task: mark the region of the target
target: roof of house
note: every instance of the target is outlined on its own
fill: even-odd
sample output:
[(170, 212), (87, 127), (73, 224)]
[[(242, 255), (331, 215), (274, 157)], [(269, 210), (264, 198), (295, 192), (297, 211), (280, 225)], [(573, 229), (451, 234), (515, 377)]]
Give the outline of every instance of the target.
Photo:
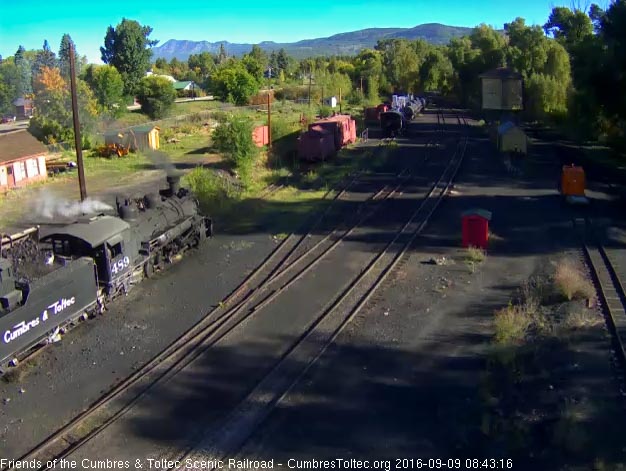
[(486, 220), (490, 221), (492, 217), (492, 212), (489, 211), (484, 209), (477, 208), (474, 208), (467, 210), (462, 213), (462, 216), (479, 216)]
[(175, 90), (182, 90), (186, 88), (188, 86), (194, 82), (191, 81), (178, 81), (173, 83), (173, 86)]
[(0, 162), (4, 163), (13, 161), (28, 157), (37, 156), (47, 154), (47, 148), (26, 130), (18, 130), (0, 134)]
[(479, 76), (481, 78), (509, 79), (517, 79), (522, 80), (522, 75), (509, 68), (503, 67), (493, 69), (484, 73)]

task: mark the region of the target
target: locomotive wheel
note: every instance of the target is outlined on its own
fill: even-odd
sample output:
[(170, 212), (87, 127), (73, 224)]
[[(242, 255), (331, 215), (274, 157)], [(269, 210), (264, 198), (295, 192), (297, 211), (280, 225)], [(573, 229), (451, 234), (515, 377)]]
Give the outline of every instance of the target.
[(144, 265), (144, 274), (146, 278), (150, 278), (154, 275), (155, 269), (154, 263), (152, 259), (149, 259)]

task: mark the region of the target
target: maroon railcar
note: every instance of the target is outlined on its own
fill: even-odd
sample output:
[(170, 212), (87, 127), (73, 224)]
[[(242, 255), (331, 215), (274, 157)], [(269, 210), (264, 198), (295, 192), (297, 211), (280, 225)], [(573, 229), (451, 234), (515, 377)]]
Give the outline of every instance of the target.
[(311, 125), (308, 131), (301, 134), (298, 140), (298, 155), (301, 160), (310, 161), (323, 161), (331, 157), (336, 153), (335, 142), (335, 136), (331, 131), (320, 126)]

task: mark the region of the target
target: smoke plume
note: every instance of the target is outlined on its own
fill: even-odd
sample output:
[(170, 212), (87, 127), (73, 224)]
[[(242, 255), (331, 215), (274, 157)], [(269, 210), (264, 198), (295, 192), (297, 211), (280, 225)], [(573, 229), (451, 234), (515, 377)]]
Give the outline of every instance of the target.
[(158, 168), (165, 171), (168, 176), (174, 176), (179, 173), (167, 154), (165, 152), (154, 150), (146, 150), (145, 153), (149, 160)]
[(33, 212), (37, 217), (51, 220), (59, 217), (70, 218), (74, 218), (78, 216), (92, 214), (100, 212), (113, 210), (113, 207), (101, 201), (92, 198), (88, 198), (81, 202), (77, 201), (71, 201), (45, 191), (40, 193), (34, 202)]

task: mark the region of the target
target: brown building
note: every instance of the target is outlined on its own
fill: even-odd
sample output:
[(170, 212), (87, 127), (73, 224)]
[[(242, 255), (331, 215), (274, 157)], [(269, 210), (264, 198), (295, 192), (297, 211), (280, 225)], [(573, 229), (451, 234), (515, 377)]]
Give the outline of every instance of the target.
[(13, 103), (15, 110), (15, 116), (19, 119), (25, 119), (31, 117), (33, 113), (33, 102), (31, 99), (23, 98), (17, 98)]
[(3, 192), (11, 188), (23, 186), (33, 181), (39, 180), (47, 178), (46, 159), (47, 150), (45, 146), (35, 138), (27, 130), (19, 130), (0, 134), (0, 192)]

